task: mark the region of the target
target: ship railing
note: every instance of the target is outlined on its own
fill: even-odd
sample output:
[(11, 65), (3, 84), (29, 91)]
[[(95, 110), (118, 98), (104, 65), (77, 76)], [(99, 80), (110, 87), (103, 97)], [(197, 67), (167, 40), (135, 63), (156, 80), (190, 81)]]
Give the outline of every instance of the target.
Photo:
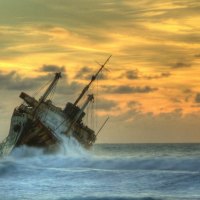
[(2, 157), (6, 156), (11, 152), (17, 141), (19, 137), (19, 133), (13, 133), (12, 135), (8, 135), (2, 142), (1, 144), (0, 142), (0, 157)]

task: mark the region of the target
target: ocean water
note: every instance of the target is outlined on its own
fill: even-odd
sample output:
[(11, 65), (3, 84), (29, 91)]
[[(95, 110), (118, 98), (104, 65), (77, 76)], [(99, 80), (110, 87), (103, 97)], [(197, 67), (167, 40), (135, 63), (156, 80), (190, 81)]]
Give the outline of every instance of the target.
[(53, 155), (48, 155), (40, 149), (29, 148), (24, 146), (17, 149), (9, 156), (0, 160), (0, 199), (5, 200), (26, 200), (30, 200), (34, 199), (41, 200), (112, 200), (186, 200), (200, 199), (200, 144), (97, 144), (89, 151), (82, 149), (74, 140), (66, 140), (61, 147), (59, 152)]

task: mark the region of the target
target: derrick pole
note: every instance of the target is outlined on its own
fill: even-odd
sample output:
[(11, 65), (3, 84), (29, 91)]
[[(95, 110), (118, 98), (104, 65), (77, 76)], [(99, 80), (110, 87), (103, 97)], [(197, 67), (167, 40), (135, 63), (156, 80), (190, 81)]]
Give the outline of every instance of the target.
[(57, 73), (55, 73), (55, 76), (53, 80), (45, 92), (41, 97), (39, 100), (39, 104), (42, 102), (44, 102), (53, 89), (57, 83), (59, 79), (60, 77), (61, 79), (61, 72)]
[(93, 82), (94, 81), (95, 81), (99, 74), (105, 66), (111, 57), (111, 54), (108, 58), (100, 68), (95, 75), (93, 75), (88, 85), (86, 85), (84, 89), (83, 89), (81, 93), (74, 103), (75, 107), (81, 99), (88, 90)]
[(44, 102), (55, 86), (60, 78), (61, 78), (61, 72), (57, 72), (59, 73), (55, 73), (55, 76), (53, 80), (45, 92), (41, 97), (39, 100), (38, 104), (34, 110), (33, 115), (35, 118), (35, 114), (37, 110), (41, 104), (43, 102)]

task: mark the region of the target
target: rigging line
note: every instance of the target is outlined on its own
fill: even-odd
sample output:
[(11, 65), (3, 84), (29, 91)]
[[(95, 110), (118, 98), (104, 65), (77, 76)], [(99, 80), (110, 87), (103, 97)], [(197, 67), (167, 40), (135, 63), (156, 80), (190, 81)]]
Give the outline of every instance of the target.
[(35, 96), (43, 89), (52, 81), (50, 80), (49, 80), (42, 85), (42, 86), (35, 90), (35, 91), (32, 96)]
[[(56, 90), (57, 85), (55, 85), (55, 86), (50, 94), (49, 99), (51, 102), (52, 104), (52, 100)], [(48, 107), (46, 108), (48, 108), (45, 114), (44, 120), (45, 119), (46, 121), (46, 118), (49, 112), (50, 104), (48, 104)]]
[(91, 107), (90, 103), (87, 107), (87, 125), (90, 126), (91, 124), (90, 118), (91, 116)]
[(55, 128), (54, 132), (63, 124), (64, 124), (65, 121), (67, 121), (67, 119), (65, 119)]
[(99, 130), (96, 134), (96, 138), (100, 132), (103, 128), (109, 119), (109, 116), (108, 116), (105, 121), (102, 125)]
[(64, 124), (64, 122), (70, 121), (66, 118), (55, 128), (54, 132), (55, 131)]
[[(98, 121), (98, 114), (97, 116), (98, 105), (99, 91), (99, 77), (97, 80), (97, 93), (96, 91), (97, 95), (96, 93), (96, 99), (95, 104), (96, 102), (95, 112), (96, 126), (97, 129)], [(101, 73), (102, 75), (102, 72)]]
[(90, 125), (92, 129), (92, 104), (90, 104)]
[[(51, 80), (48, 81), (43, 84), (43, 85), (36, 89), (32, 95), (33, 96), (37, 96), (35, 95), (39, 94), (39, 92), (47, 86), (51, 81)], [(25, 105), (26, 103), (24, 99), (22, 102), (22, 105)]]
[(68, 122), (66, 121), (70, 122), (69, 121), (66, 117), (55, 129), (54, 131), (55, 131), (65, 123), (63, 122)]
[(86, 118), (86, 123), (88, 126), (89, 121), (88, 117), (89, 119), (89, 107), (85, 108), (87, 109)]
[(93, 130), (94, 128), (94, 102), (91, 102), (91, 126)]
[(53, 89), (50, 95), (49, 99), (52, 100), (53, 100), (54, 95), (57, 87), (57, 84), (56, 84)]

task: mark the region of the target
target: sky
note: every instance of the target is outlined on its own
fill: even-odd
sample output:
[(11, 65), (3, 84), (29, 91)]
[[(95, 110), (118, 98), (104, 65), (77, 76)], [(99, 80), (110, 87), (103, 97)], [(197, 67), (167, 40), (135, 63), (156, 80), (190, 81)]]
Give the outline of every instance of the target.
[(64, 108), (67, 101), (74, 101), (84, 86), (99, 67), (98, 63), (103, 63), (111, 54), (112, 56), (104, 71), (99, 75), (99, 80), (94, 83), (89, 93), (95, 93), (95, 103), (90, 107), (94, 109), (95, 115), (88, 111), (88, 118), (95, 118), (90, 124), (97, 131), (107, 116), (111, 117), (99, 135), (97, 143), (163, 143), (200, 142), (200, 32), (200, 0), (194, 0), (73, 0), (0, 0), (0, 94), (1, 98), (0, 107), (0, 141), (4, 139), (9, 132), (10, 120), (14, 108), (22, 103), (19, 97), (21, 91), (33, 95), (45, 84), (53, 78), (55, 72), (62, 71), (63, 77), (59, 82), (53, 100), (54, 104)]

